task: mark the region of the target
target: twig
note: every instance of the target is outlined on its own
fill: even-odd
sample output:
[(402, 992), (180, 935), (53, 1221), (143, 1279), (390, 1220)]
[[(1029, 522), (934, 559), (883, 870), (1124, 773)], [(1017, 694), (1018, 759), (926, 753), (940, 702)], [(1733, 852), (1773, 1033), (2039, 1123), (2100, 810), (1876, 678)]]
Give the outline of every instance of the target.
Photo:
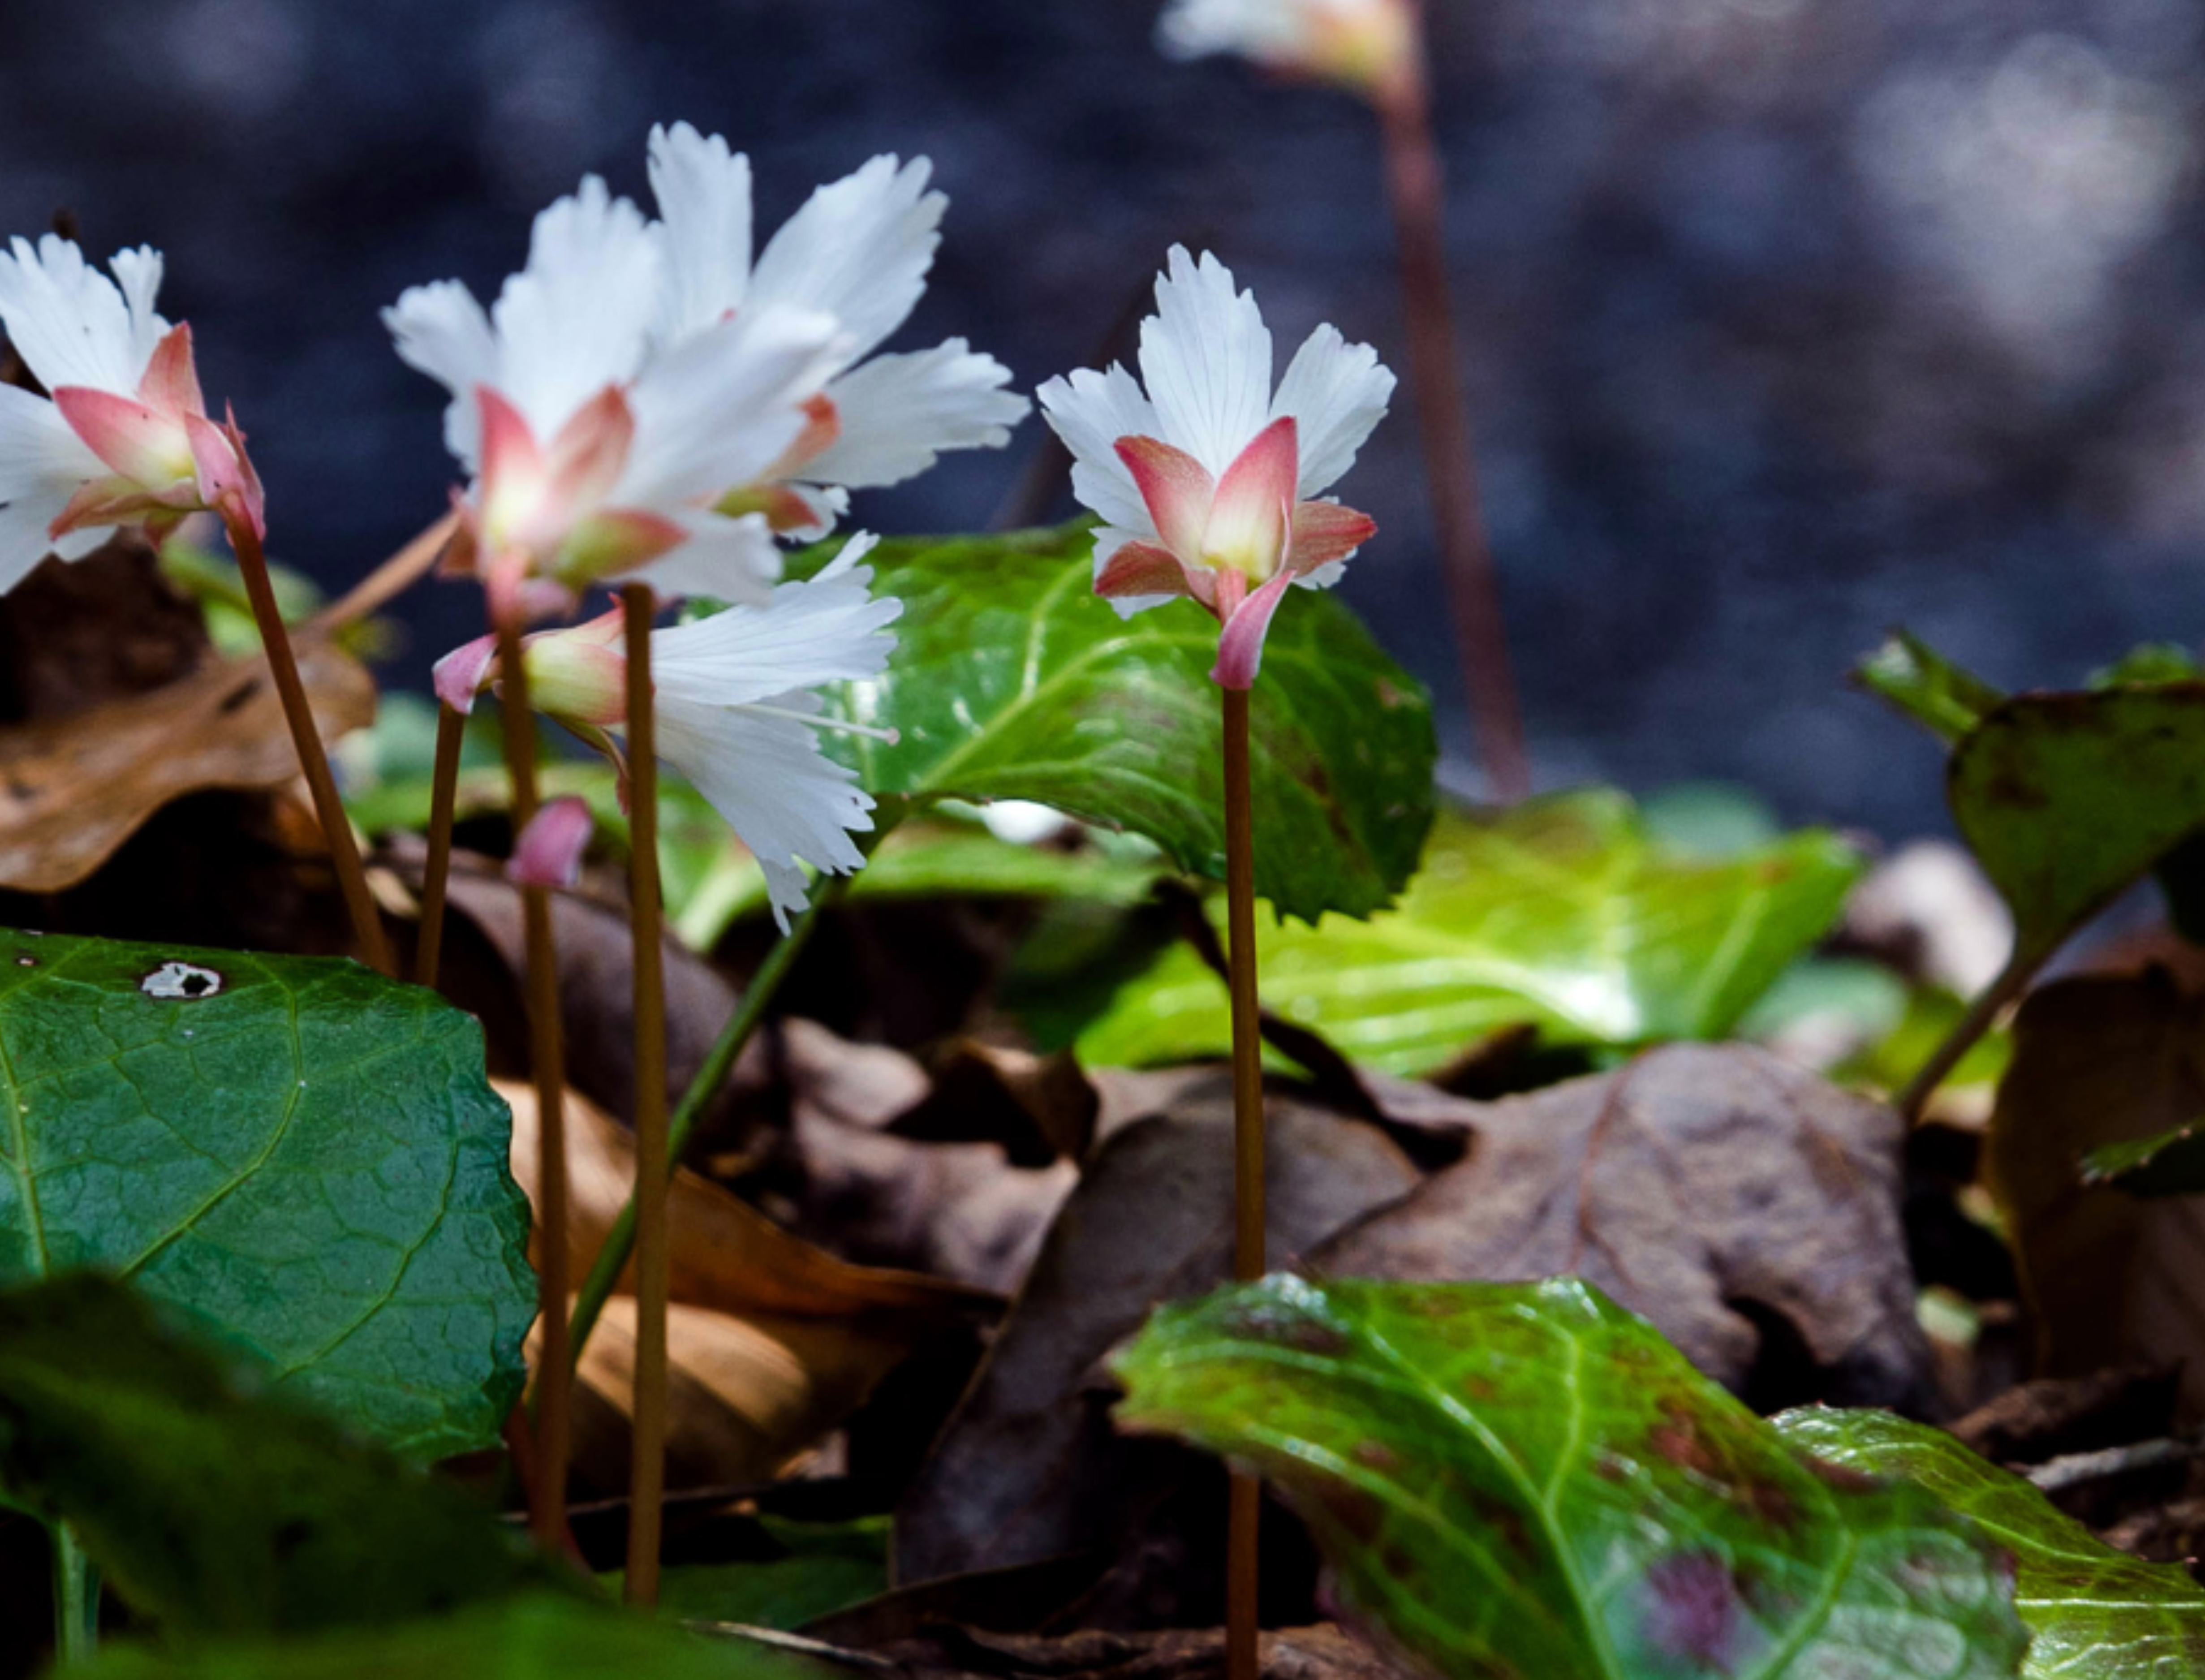
[(56, 1665), (65, 1670), (90, 1663), (97, 1653), (101, 1587), (100, 1570), (86, 1556), (74, 1530), (66, 1523), (55, 1523), (50, 1530), (53, 1540)]
[(308, 620), (304, 628), (308, 634), (326, 636), (369, 614), (402, 592), (435, 565), (457, 528), (460, 516), (455, 509), (425, 530), (336, 601), (326, 606)]
[[(538, 1455), (531, 1487), (530, 1513), (539, 1540), (548, 1550), (556, 1550), (564, 1540), (572, 1366), (567, 1350), (568, 1275), (568, 1195), (563, 1106), (565, 1079), (556, 956), (549, 893), (538, 886), (520, 887), (523, 905), (532, 1072), (538, 1110), (538, 1265), (540, 1341), (534, 1422)], [(536, 736), (518, 613), (498, 613), (502, 709), (514, 834), (524, 832), (538, 810)]]
[(1898, 1111), (1910, 1124), (1918, 1122), (1938, 1087), (1996, 1021), (2000, 1013), (2025, 991), (2045, 958), (2018, 945), (2005, 968), (1971, 1005), (1893, 1103)]
[(1498, 798), (1513, 803), (1531, 792), (1530, 773), (1496, 577), (1483, 516), (1459, 344), (1449, 296), (1443, 232), (1444, 181), (1431, 127), (1429, 80), (1420, 59), (1374, 98), (1385, 140), (1387, 175), (1396, 230), (1412, 384), (1439, 545), (1446, 568), (1467, 692), (1489, 782)]
[(384, 976), (395, 976), (395, 967), (354, 834), (324, 751), (270, 578), (259, 533), (249, 517), (224, 515), (229, 536), (243, 577), (270, 671), (330, 854), (357, 942), (366, 963)]
[[(1266, 1265), (1264, 1125), (1255, 924), (1248, 690), (1221, 688), (1230, 978), (1234, 1103), (1234, 1275), (1243, 1281), (1261, 1278)], [(1257, 1680), (1258, 1671), (1258, 1529), (1261, 1483), (1253, 1477), (1235, 1473), (1231, 1481), (1228, 1513), (1227, 1680)]]
[(415, 978), (419, 984), (433, 989), (438, 984), (442, 941), (450, 871), (457, 780), (467, 719), (449, 704), (440, 707), (432, 779), (432, 798), (417, 941)]
[(655, 598), (649, 584), (630, 584), (621, 591), (626, 633), (634, 1036), (634, 1097), (637, 1312), (631, 1496), (624, 1594), (628, 1604), (651, 1607), (657, 1600), (664, 1480), (668, 1397), (669, 1186), (665, 1010), (658, 858), (654, 700), (651, 640)]
[(2205, 1435), (2195, 1433), (2183, 1436), (2149, 1440), (2095, 1451), (2060, 1456), (2024, 1470), (2026, 1478), (2042, 1493), (2057, 1493), (2144, 1470), (2178, 1464), (2205, 1456)]

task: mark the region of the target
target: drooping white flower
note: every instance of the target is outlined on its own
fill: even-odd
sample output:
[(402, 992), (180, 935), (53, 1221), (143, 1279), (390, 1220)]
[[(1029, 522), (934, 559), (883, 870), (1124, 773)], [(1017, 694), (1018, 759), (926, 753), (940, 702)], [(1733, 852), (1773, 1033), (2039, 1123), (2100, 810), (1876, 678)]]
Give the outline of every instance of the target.
[(847, 506), (848, 490), (898, 484), (930, 468), (944, 451), (1002, 445), (1029, 408), (1025, 399), (1006, 389), (1009, 371), (959, 337), (914, 353), (873, 354), (905, 321), (923, 295), (948, 200), (927, 189), (931, 163), (878, 156), (844, 179), (817, 189), (754, 257), (749, 160), (685, 122), (652, 130), (648, 153), (668, 261), (655, 333), (662, 344), (678, 344), (733, 314), (778, 306), (815, 312), (837, 319), (846, 334), (812, 428), (765, 473), (727, 482), (718, 505), (727, 513), (761, 513), (783, 536), (823, 537)]
[(1158, 26), (1158, 43), (1167, 54), (1182, 59), (1232, 51), (1278, 73), (1340, 82), (1365, 93), (1382, 93), (1414, 69), (1418, 47), (1414, 0), (1170, 0)]
[(198, 379), (188, 325), (170, 326), (153, 308), (164, 264), (150, 246), (124, 251), (111, 259), (114, 281), (89, 264), (74, 243), (49, 234), (35, 246), (18, 237), (0, 258), (0, 319), (17, 354), (52, 396), (0, 384), (0, 594), (9, 591), (51, 552), (68, 561), (84, 557), (122, 527), (143, 526), (158, 534), (191, 512), (214, 511), (248, 520), (264, 535), (264, 498), (233, 415), (219, 425), (209, 417)]
[(1075, 496), (1106, 522), (1096, 538), (1095, 589), (1126, 615), (1186, 595), (1210, 610), (1222, 625), (1216, 681), (1239, 689), (1253, 684), (1270, 617), (1288, 586), (1329, 587), (1376, 526), (1367, 516), (1318, 496), (1345, 474), (1386, 409), (1396, 381), (1368, 346), (1348, 345), (1334, 327), (1320, 326), (1304, 344), (1274, 393), (1272, 341), (1251, 293), (1236, 292), (1232, 273), (1210, 255), (1198, 261), (1175, 246), (1156, 287), (1157, 313), (1142, 323), (1139, 359), (1144, 385), (1119, 365), (1050, 380), (1037, 394), (1046, 418), (1073, 454)]
[(456, 281), (412, 288), (383, 314), (401, 358), (453, 392), (446, 419), (447, 445), (474, 479), (466, 496), (459, 570), (478, 569), (499, 590), (545, 584), (571, 597), (600, 579), (639, 575), (669, 594), (704, 593), (758, 600), (779, 574), (780, 557), (764, 521), (716, 512), (710, 505), (726, 485), (764, 473), (814, 424), (811, 405), (843, 357), (844, 328), (825, 312), (776, 306), (738, 312), (667, 343), (652, 333), (667, 274), (660, 232), (592, 175), (536, 218), (526, 268), (508, 280), (489, 312)]
[[(731, 825), (764, 870), (775, 915), (783, 929), (808, 899), (804, 863), (827, 873), (851, 873), (865, 861), (850, 835), (871, 830), (873, 803), (852, 771), (825, 756), (818, 740), (822, 730), (882, 733), (823, 717), (818, 687), (880, 675), (896, 642), (886, 627), (901, 614), (901, 602), (871, 594), (872, 571), (859, 563), (877, 539), (859, 534), (810, 581), (780, 584), (764, 606), (736, 605), (706, 619), (652, 632), (652, 672), (657, 755), (686, 777)], [(525, 644), (532, 704), (618, 757), (627, 712), (622, 615), (616, 610), (586, 625), (527, 637)], [(436, 668), (439, 697), (464, 712), (498, 674), (496, 640), (487, 636), (447, 656)]]

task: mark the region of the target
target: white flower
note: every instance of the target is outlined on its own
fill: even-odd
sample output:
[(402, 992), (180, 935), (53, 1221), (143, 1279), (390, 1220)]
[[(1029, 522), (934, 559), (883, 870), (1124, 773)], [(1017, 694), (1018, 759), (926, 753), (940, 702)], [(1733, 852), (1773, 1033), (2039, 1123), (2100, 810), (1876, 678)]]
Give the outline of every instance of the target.
[(1251, 293), (1236, 293), (1231, 272), (1210, 255), (1197, 261), (1175, 246), (1156, 285), (1157, 313), (1142, 324), (1139, 361), (1147, 391), (1122, 367), (1079, 371), (1047, 383), (1037, 395), (1047, 419), (1073, 454), (1075, 496), (1106, 522), (1097, 538), (1094, 586), (1126, 616), (1180, 595), (1191, 597), (1217, 615), (1222, 627), (1217, 681), (1244, 689), (1254, 681), (1269, 619), (1287, 586), (1329, 587), (1376, 526), (1367, 516), (1318, 496), (1345, 473), (1386, 409), (1396, 381), (1368, 346), (1351, 346), (1328, 324), (1310, 335), (1274, 394), (1272, 342)]
[[(878, 676), (896, 641), (886, 627), (902, 614), (900, 600), (871, 596), (871, 570), (859, 564), (877, 539), (857, 534), (813, 579), (779, 585), (764, 606), (736, 605), (710, 617), (651, 634), (657, 755), (685, 775), (727, 820), (764, 870), (775, 915), (782, 929), (808, 900), (805, 863), (827, 873), (851, 873), (865, 861), (850, 835), (871, 830), (873, 804), (852, 771), (827, 757), (819, 745), (822, 730), (884, 733), (823, 717), (817, 688)], [(585, 626), (531, 636), (525, 643), (532, 704), (617, 756), (627, 712), (622, 618), (617, 610)], [(463, 712), (496, 676), (496, 638), (488, 636), (446, 656), (437, 667), (438, 695)]]
[(775, 307), (744, 311), (665, 344), (652, 335), (667, 269), (659, 230), (593, 175), (536, 218), (526, 269), (508, 279), (489, 313), (457, 281), (412, 288), (383, 316), (402, 358), (453, 392), (446, 419), (447, 445), (475, 479), (467, 499), (461, 569), (481, 568), (499, 588), (541, 579), (571, 595), (608, 576), (639, 575), (669, 594), (697, 592), (758, 599), (779, 572), (780, 557), (763, 520), (718, 513), (708, 505), (726, 485), (765, 472), (813, 423), (808, 407), (842, 358), (843, 328), (825, 312)]
[(1168, 55), (1184, 59), (1224, 52), (1236, 53), (1274, 71), (1336, 81), (1367, 92), (1383, 92), (1400, 78), (1414, 73), (1418, 50), (1414, 0), (1171, 0), (1158, 25), (1158, 44)]
[(90, 265), (74, 243), (49, 234), (35, 246), (18, 237), (0, 258), (0, 317), (13, 347), (52, 397), (0, 384), (0, 594), (11, 590), (51, 552), (74, 561), (100, 547), (119, 526), (145, 526), (158, 532), (193, 511), (217, 510), (264, 528), (263, 495), (234, 419), (217, 425), (207, 413), (196, 373), (189, 326), (171, 327), (152, 306), (163, 270), (161, 254), (146, 246), (120, 252), (110, 262), (119, 286)]
[(921, 353), (872, 354), (904, 323), (923, 294), (948, 200), (927, 188), (931, 163), (877, 156), (848, 177), (817, 189), (754, 258), (749, 160), (686, 123), (652, 130), (649, 164), (669, 260), (655, 329), (660, 342), (676, 345), (734, 313), (778, 306), (815, 312), (837, 319), (846, 334), (814, 428), (766, 473), (728, 482), (718, 506), (731, 513), (763, 513), (782, 535), (823, 537), (847, 506), (847, 490), (895, 484), (927, 470), (945, 450), (1001, 446), (1029, 409), (1025, 399), (1003, 389), (1011, 376), (1000, 363), (955, 338)]

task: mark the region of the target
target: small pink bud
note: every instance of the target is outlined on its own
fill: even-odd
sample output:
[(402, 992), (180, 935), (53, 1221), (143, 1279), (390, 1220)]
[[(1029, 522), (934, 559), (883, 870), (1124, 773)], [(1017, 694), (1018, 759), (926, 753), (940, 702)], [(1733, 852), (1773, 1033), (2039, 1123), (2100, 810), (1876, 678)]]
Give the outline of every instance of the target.
[(489, 673), (496, 658), (496, 638), (487, 634), (446, 655), (432, 668), (432, 685), (440, 701), (462, 715), (471, 714), (475, 699), (485, 684)]
[(585, 800), (572, 795), (554, 799), (543, 806), (519, 837), (506, 872), (516, 886), (569, 889), (579, 882), (583, 858), (593, 832), (593, 819)]

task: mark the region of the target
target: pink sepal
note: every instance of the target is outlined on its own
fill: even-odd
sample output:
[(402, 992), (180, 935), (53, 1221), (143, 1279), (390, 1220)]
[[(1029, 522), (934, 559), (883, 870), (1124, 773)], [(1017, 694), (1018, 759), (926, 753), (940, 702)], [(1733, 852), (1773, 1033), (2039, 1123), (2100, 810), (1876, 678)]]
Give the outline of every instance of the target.
[(1216, 486), (1207, 470), (1192, 456), (1165, 442), (1142, 436), (1126, 436), (1115, 440), (1115, 451), (1134, 479), (1164, 546), (1191, 563), (1199, 563), (1204, 530), (1210, 519)]
[(1211, 674), (1213, 680), (1226, 689), (1251, 690), (1259, 672), (1264, 642), (1273, 614), (1294, 580), (1293, 573), (1283, 571), (1247, 596), (1227, 620), (1220, 638), (1218, 661)]
[(1132, 541), (1119, 548), (1105, 563), (1094, 581), (1094, 593), (1106, 598), (1151, 596), (1190, 596), (1197, 593), (1188, 568), (1170, 551), (1156, 544)]
[(520, 834), (507, 867), (508, 877), (518, 886), (549, 888), (571, 888), (579, 882), (582, 863), (595, 826), (586, 800), (571, 794), (545, 803)]
[(264, 494), (258, 475), (244, 447), (244, 437), (232, 412), (220, 427), (203, 415), (186, 415), (183, 423), (192, 448), (198, 493), (203, 504), (229, 519), (248, 521), (259, 538), (266, 535)]
[(841, 436), (841, 424), (838, 409), (831, 398), (818, 393), (801, 405), (806, 419), (803, 430), (761, 478), (761, 484), (795, 476), (803, 466), (827, 449)]
[(1279, 569), (1286, 550), (1299, 472), (1298, 425), (1289, 415), (1268, 425), (1233, 460), (1220, 480), (1200, 544), (1203, 555), (1266, 579)]
[(1287, 566), (1297, 576), (1347, 556), (1375, 536), (1378, 526), (1368, 515), (1329, 502), (1303, 502), (1294, 508), (1292, 520), (1292, 541)]
[(138, 395), (151, 409), (172, 416), (205, 415), (206, 407), (195, 367), (191, 328), (181, 323), (163, 336), (157, 346), (139, 384)]
[(53, 399), (63, 419), (93, 454), (116, 474), (146, 490), (164, 488), (190, 474), (189, 446), (178, 417), (163, 415), (139, 401), (90, 387), (62, 387), (53, 391)]
[(571, 416), (556, 435), (545, 458), (544, 513), (562, 525), (577, 509), (596, 506), (613, 490), (625, 467), (633, 443), (636, 423), (626, 399), (618, 386), (609, 386)]
[(476, 699), (487, 680), (489, 673), (497, 656), (497, 640), (494, 635), (484, 635), (445, 655), (432, 668), (432, 686), (440, 701), (462, 715), (470, 715)]
[(72, 531), (118, 525), (146, 525), (150, 533), (157, 521), (170, 526), (185, 514), (199, 509), (196, 485), (187, 481), (158, 493), (146, 491), (131, 480), (110, 475), (83, 484), (49, 527), (49, 537), (57, 538)]

